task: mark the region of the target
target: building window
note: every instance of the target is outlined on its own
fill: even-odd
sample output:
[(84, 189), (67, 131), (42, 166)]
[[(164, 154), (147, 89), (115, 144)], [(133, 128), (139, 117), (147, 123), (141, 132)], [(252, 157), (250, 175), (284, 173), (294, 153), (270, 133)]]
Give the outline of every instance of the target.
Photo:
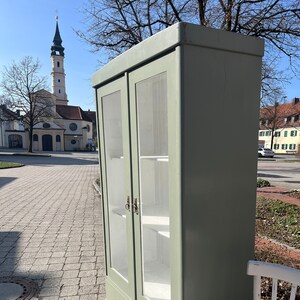
[(295, 115), (297, 116), (294, 116), (294, 122), (297, 122), (299, 119), (299, 115)]
[(59, 93), (60, 95), (61, 91), (59, 88)]
[(76, 131), (78, 127), (76, 123), (72, 123), (69, 125), (69, 129), (72, 131)]
[(260, 131), (259, 134), (259, 136), (264, 136), (264, 131)]
[(57, 65), (57, 67), (60, 67), (60, 62), (58, 60)]
[(88, 124), (86, 125), (87, 131), (88, 132), (90, 132), (90, 125)]
[(280, 132), (276, 131), (274, 134), (275, 137), (280, 137)]
[(279, 144), (274, 144), (273, 147), (274, 150), (278, 150), (279, 148)]
[(61, 138), (60, 135), (56, 135), (56, 142), (61, 142)]
[(282, 144), (281, 148), (282, 150), (286, 150), (288, 147), (288, 145), (286, 144)]
[(295, 136), (297, 136), (297, 130), (292, 130), (290, 135), (294, 137)]
[(60, 82), (60, 79), (58, 79), (58, 82)]
[(288, 135), (288, 131), (284, 131), (284, 137), (287, 137)]
[(266, 136), (271, 136), (271, 131), (266, 131)]
[(296, 144), (289, 144), (289, 150), (295, 150), (296, 148)]
[(22, 136), (17, 134), (13, 134), (8, 136), (9, 148), (21, 148), (23, 147)]
[(285, 122), (288, 123), (291, 121), (291, 117), (290, 116), (285, 118)]
[(76, 144), (76, 140), (72, 139), (71, 142), (71, 144), (74, 144), (72, 145)]
[(50, 128), (50, 124), (48, 123), (43, 123), (43, 128), (48, 129), (46, 128)]
[(33, 141), (38, 141), (38, 136), (39, 135), (35, 134), (33, 136)]

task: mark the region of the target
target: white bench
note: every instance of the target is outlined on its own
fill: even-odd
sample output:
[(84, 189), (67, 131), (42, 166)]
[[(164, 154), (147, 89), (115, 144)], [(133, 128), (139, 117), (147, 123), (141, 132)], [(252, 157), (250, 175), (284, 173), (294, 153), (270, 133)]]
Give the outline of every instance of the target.
[(277, 300), (277, 290), (278, 280), (282, 280), (288, 282), (292, 284), (291, 289), (290, 300), (294, 300), (296, 296), (297, 287), (300, 286), (300, 270), (291, 268), (284, 266), (276, 264), (269, 263), (257, 261), (248, 261), (248, 267), (247, 274), (254, 276), (254, 295), (253, 300), (261, 300), (261, 277), (265, 277), (272, 278), (272, 300)]

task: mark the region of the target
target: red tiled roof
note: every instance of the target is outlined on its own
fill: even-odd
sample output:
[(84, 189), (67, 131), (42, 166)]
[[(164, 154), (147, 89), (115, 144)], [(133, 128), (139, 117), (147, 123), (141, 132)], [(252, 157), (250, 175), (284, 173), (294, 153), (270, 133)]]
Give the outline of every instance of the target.
[(92, 122), (92, 121), (86, 113), (78, 106), (60, 105), (56, 105), (56, 111), (63, 119), (78, 120), (83, 120), (87, 121)]
[(264, 125), (260, 125), (260, 129), (264, 129), (271, 128), (274, 121), (276, 122), (276, 128), (285, 127), (300, 127), (300, 118), (295, 122), (293, 118), (289, 121), (287, 122), (286, 123), (285, 118), (297, 116), (300, 115), (300, 102), (298, 98), (295, 98), (293, 102), (288, 103), (280, 104), (277, 106), (273, 106), (262, 108), (260, 110), (260, 120), (269, 121), (268, 124)]

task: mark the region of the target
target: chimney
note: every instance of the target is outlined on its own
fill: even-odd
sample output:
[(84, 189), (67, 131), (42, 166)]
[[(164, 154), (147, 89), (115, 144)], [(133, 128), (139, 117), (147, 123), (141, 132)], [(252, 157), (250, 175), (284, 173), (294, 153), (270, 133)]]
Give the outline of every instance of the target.
[(297, 104), (298, 103), (300, 99), (295, 97), (294, 100), (294, 104)]

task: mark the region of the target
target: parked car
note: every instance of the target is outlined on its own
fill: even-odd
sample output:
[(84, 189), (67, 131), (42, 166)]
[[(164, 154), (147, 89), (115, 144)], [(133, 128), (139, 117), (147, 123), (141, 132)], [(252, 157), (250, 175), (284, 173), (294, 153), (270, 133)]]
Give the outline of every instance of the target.
[(89, 139), (87, 140), (86, 149), (89, 151), (96, 151), (96, 145), (94, 140), (93, 139)]
[(274, 153), (271, 149), (262, 147), (259, 147), (258, 150), (258, 157), (272, 157), (270, 158), (274, 157)]

